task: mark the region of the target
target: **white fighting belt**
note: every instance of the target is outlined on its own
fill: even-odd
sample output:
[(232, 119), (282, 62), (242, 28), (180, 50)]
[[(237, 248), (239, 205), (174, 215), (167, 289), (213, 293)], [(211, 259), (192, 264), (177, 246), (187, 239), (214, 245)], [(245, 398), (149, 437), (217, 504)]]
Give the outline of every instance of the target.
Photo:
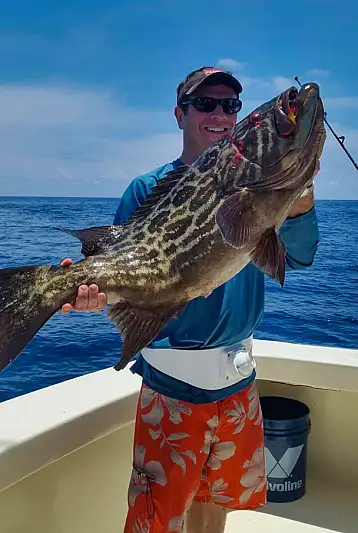
[(199, 388), (210, 390), (215, 390), (227, 387), (248, 378), (257, 366), (252, 355), (252, 347), (253, 335), (244, 340), (231, 346), (208, 349), (186, 350), (169, 348), (163, 349), (144, 348), (141, 352), (144, 359), (153, 367), (167, 375)]

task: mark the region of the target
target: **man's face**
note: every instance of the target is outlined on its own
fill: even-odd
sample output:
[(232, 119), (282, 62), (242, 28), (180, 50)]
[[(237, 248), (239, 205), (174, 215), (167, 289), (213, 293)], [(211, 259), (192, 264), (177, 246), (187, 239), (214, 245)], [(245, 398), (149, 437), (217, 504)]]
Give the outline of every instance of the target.
[[(191, 104), (187, 106), (187, 113), (185, 114), (180, 108), (176, 107), (175, 112), (179, 127), (183, 130), (186, 143), (190, 144), (191, 149), (195, 150), (204, 151), (221, 137), (224, 133), (232, 128), (236, 124), (237, 118), (237, 113), (230, 115), (223, 112), (221, 105), (218, 105), (214, 111), (210, 113), (206, 113), (198, 111)], [(219, 85), (215, 86), (201, 86), (190, 96), (209, 96), (217, 98), (236, 98), (237, 96), (232, 88), (224, 85)]]

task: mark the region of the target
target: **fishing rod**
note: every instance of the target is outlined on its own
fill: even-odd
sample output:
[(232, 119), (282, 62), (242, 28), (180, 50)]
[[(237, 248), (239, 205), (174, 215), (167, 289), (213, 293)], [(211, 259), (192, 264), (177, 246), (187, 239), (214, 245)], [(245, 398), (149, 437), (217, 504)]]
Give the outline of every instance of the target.
[[(326, 111), (324, 114), (324, 120), (326, 124), (346, 154), (351, 161), (357, 171), (358, 171), (358, 165), (355, 161), (354, 159), (344, 145), (345, 137), (346, 136), (338, 136), (330, 125), (326, 119), (327, 113)], [(297, 83), (302, 87), (302, 85), (297, 75), (294, 79), (298, 82)]]

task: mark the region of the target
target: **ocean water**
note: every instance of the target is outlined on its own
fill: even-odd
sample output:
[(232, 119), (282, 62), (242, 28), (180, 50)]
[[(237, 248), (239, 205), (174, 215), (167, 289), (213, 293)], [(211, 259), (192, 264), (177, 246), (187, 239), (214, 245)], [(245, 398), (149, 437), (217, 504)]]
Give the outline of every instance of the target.
[[(321, 240), (314, 264), (311, 268), (300, 272), (291, 272), (287, 275), (284, 289), (266, 277), (266, 300), (264, 317), (255, 338), (352, 348), (358, 348), (358, 201), (317, 201), (316, 206), (320, 229)], [(112, 366), (118, 361), (120, 349), (120, 338), (117, 330), (103, 311), (99, 313), (71, 313), (66, 316), (57, 313), (39, 332), (19, 357), (0, 374), (0, 402), (74, 377)], [(65, 256), (77, 260), (81, 258), (79, 241), (53, 229), (54, 226), (82, 227), (112, 223), (117, 206), (118, 199), (72, 198), (0, 197), (0, 268), (30, 264), (52, 263), (57, 265)]]

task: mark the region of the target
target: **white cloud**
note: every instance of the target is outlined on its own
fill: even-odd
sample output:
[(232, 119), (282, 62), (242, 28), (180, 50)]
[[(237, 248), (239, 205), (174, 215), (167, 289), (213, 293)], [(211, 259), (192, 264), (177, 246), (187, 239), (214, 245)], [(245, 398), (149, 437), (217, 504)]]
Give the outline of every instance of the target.
[(325, 106), (328, 110), (330, 108), (343, 109), (358, 109), (358, 97), (334, 97), (332, 98), (324, 98), (324, 102)]
[(245, 90), (249, 88), (254, 86), (258, 86), (258, 87), (262, 86), (263, 81), (262, 78), (246, 76), (243, 76), (239, 78)]
[(295, 84), (294, 80), (287, 77), (279, 76), (272, 76), (267, 78), (246, 76), (241, 76), (240, 79), (242, 83), (244, 91), (248, 89), (252, 90), (254, 89), (269, 98), (275, 94), (288, 88)]
[[(358, 199), (358, 176), (356, 170), (328, 128), (326, 128), (327, 132), (327, 138), (321, 161), (321, 170), (316, 179), (316, 193), (318, 198), (327, 199)], [(334, 122), (330, 122), (331, 126), (337, 134), (346, 136), (345, 146), (358, 164), (358, 129), (348, 127)]]
[(314, 69), (310, 69), (307, 73), (308, 76), (319, 76), (325, 77), (330, 75), (331, 73), (329, 70), (313, 68)]
[(121, 182), (126, 184), (137, 175), (145, 173), (165, 163), (178, 157), (181, 151), (181, 133), (168, 132), (149, 135), (135, 140), (127, 141), (114, 140), (110, 141), (107, 140), (103, 143), (101, 152), (103, 157), (102, 165), (103, 179), (104, 184), (108, 179), (113, 183)]
[(81, 128), (113, 127), (119, 130), (125, 128), (130, 131), (144, 125), (146, 128), (155, 126), (159, 118), (163, 122), (169, 115), (160, 111), (141, 111), (129, 108), (122, 103), (116, 94), (104, 88), (93, 86), (89, 88), (70, 84), (53, 84), (49, 83), (40, 85), (0, 85), (0, 123), (6, 123), (7, 125), (31, 127), (35, 124), (39, 127), (50, 127), (75, 126)]
[(250, 74), (241, 76), (237, 71), (242, 70), (247, 66), (247, 63), (238, 61), (232, 58), (224, 58), (217, 61), (217, 66), (233, 71), (237, 75), (239, 75), (244, 89), (251, 88), (271, 90), (278, 92), (291, 86), (295, 83), (293, 79), (277, 75), (266, 78), (248, 75)]
[(89, 88), (65, 86), (7, 86), (0, 86), (0, 195), (15, 194), (118, 195), (129, 180), (137, 174), (159, 165), (170, 157), (179, 155), (179, 148), (173, 149), (174, 118), (171, 112), (132, 109), (125, 105), (113, 94), (100, 88)]
[(273, 76), (271, 79), (272, 86), (274, 90), (278, 92), (283, 91), (295, 84), (294, 80), (291, 79), (286, 77), (280, 76)]
[(235, 71), (244, 69), (246, 65), (246, 63), (237, 61), (237, 60), (229, 58), (222, 58), (224, 59), (220, 59), (217, 63), (217, 66), (231, 71)]

